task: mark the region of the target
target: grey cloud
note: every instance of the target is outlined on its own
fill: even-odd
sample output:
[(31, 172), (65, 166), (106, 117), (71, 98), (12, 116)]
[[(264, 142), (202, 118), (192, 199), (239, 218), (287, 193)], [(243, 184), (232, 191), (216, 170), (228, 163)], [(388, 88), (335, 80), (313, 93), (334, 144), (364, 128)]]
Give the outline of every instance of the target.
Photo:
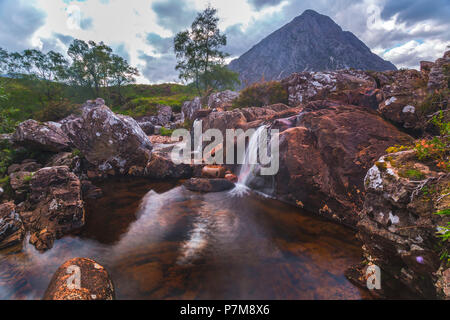
[(251, 6), (258, 10), (264, 8), (264, 7), (275, 6), (281, 3), (284, 0), (250, 0), (248, 1)]
[(153, 33), (148, 33), (146, 39), (148, 44), (149, 44), (154, 47), (156, 53), (160, 53), (165, 54), (169, 53), (173, 47), (173, 39), (172, 37), (168, 37), (166, 38), (152, 32)]
[(176, 63), (176, 59), (174, 55), (170, 54), (164, 55), (160, 57), (156, 57), (141, 53), (139, 58), (145, 61), (145, 65), (138, 66), (143, 76), (147, 78), (151, 83), (160, 82), (172, 82), (179, 81), (178, 73), (175, 69)]
[(0, 0), (0, 47), (3, 47), (9, 51), (23, 50), (24, 49), (30, 47), (30, 39), (35, 31), (44, 24), (46, 15), (42, 12), (34, 8), (28, 1), (18, 0)]
[(165, 0), (161, 1), (153, 2), (152, 7), (153, 11), (157, 14), (157, 23), (161, 26), (175, 33), (180, 31), (185, 28), (191, 24), (196, 15), (196, 11), (190, 8), (192, 7), (189, 2), (181, 0)]
[(420, 21), (428, 19), (437, 20), (448, 22), (450, 15), (450, 1), (446, 0), (417, 0), (413, 1), (409, 0), (388, 0), (382, 11), (381, 15), (383, 19), (387, 19), (397, 14), (399, 21), (405, 22), (410, 25)]
[(130, 60), (130, 55), (124, 43), (121, 43), (117, 45), (112, 45), (111, 48), (113, 49), (113, 53), (117, 54), (118, 55), (129, 62)]
[(80, 22), (80, 25), (81, 29), (86, 30), (91, 29), (93, 25), (93, 18), (89, 17), (85, 18), (82, 18)]
[(54, 33), (54, 37), (55, 37), (63, 43), (64, 45), (69, 46), (70, 44), (74, 39), (72, 36), (64, 35), (60, 33)]

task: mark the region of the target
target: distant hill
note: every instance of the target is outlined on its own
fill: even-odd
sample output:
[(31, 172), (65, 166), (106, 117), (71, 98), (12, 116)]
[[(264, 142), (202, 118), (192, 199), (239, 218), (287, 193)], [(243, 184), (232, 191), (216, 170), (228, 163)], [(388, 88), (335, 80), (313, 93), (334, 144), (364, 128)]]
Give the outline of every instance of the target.
[(311, 10), (307, 10), (302, 14), (281, 28), (269, 35), (240, 57), (229, 64), (230, 69), (239, 73), (241, 82), (245, 85), (253, 83), (262, 79), (269, 80), (275, 80), (283, 78), (294, 72), (335, 70), (353, 68), (363, 70), (384, 71), (397, 69), (392, 63), (384, 60), (370, 51), (368, 47), (351, 32), (345, 31), (330, 18)]

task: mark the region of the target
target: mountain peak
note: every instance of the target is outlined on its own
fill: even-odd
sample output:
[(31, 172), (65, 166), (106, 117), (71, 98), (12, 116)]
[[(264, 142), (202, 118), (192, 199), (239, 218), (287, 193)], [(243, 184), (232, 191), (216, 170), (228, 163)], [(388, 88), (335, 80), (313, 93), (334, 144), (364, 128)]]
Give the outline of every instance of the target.
[(308, 9), (288, 23), (265, 38), (239, 58), (232, 61), (229, 65), (230, 69), (239, 73), (241, 82), (245, 84), (251, 84), (263, 78), (267, 80), (278, 80), (288, 76), (292, 73), (306, 71), (322, 71), (355, 68), (355, 69), (381, 71), (397, 69), (394, 65), (371, 52), (369, 48), (351, 32), (345, 31), (330, 18), (315, 11)]

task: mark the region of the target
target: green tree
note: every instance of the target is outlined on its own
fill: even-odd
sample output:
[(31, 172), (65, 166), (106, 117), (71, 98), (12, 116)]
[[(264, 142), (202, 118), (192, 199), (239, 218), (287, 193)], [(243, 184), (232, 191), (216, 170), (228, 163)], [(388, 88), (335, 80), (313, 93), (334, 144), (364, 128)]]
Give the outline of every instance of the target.
[(119, 96), (120, 104), (123, 100), (121, 90), (122, 86), (135, 82), (135, 76), (139, 75), (138, 69), (133, 67), (129, 65), (127, 61), (121, 57), (117, 55), (113, 55), (112, 58), (109, 74), (110, 77), (109, 84), (117, 88), (117, 92)]
[(107, 86), (108, 72), (112, 60), (111, 55), (113, 50), (102, 42), (98, 44), (93, 41), (85, 42), (81, 40), (75, 39), (68, 49), (68, 54), (72, 60), (72, 64), (69, 69), (68, 75), (72, 83), (84, 87), (91, 88), (96, 97), (100, 97), (100, 89)]
[(227, 44), (226, 35), (221, 33), (218, 27), (217, 9), (208, 6), (203, 12), (199, 13), (193, 22), (190, 29), (178, 33), (174, 39), (174, 49), (178, 62), (176, 68), (180, 73), (179, 78), (187, 81), (193, 80), (200, 96), (210, 91), (214, 82), (217, 87), (218, 79), (214, 79), (214, 75), (230, 76), (230, 73), (220, 72), (224, 70), (224, 58), (229, 56), (219, 49)]

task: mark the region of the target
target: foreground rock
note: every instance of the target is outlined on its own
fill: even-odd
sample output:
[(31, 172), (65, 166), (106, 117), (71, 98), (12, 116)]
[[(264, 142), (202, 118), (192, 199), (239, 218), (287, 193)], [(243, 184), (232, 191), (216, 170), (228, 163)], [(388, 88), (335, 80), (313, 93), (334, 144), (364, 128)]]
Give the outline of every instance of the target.
[(354, 226), (358, 220), (357, 212), (362, 208), (364, 193), (363, 179), (367, 171), (376, 159), (385, 152), (387, 147), (397, 144), (408, 144), (412, 139), (381, 118), (374, 112), (362, 107), (328, 104), (323, 102), (313, 106), (317, 109), (304, 113), (297, 121), (296, 126), (280, 133), (280, 169), (276, 177), (276, 188), (275, 193), (278, 198), (298, 205), (308, 210), (336, 220), (343, 223)]
[[(85, 258), (74, 258), (61, 265), (55, 273), (43, 297), (44, 300), (115, 300), (115, 290), (111, 279), (105, 268), (93, 260)], [(76, 274), (80, 276), (80, 283), (76, 282)]]
[(202, 192), (219, 192), (229, 190), (235, 186), (233, 182), (223, 178), (214, 179), (202, 178), (192, 178), (183, 184), (187, 189), (191, 191)]
[(103, 99), (98, 99), (94, 101), (89, 101), (84, 105), (82, 115), (80, 118), (64, 123), (63, 128), (76, 148), (80, 150), (88, 162), (94, 166), (96, 170), (113, 174), (126, 174), (131, 167), (138, 167), (144, 169), (151, 156), (152, 145), (145, 134), (135, 120), (130, 117), (118, 115), (113, 112), (105, 105)]
[(29, 148), (45, 151), (56, 152), (67, 151), (69, 148), (70, 142), (66, 134), (61, 130), (61, 126), (59, 123), (51, 122), (40, 123), (34, 120), (27, 120), (27, 121), (20, 123), (14, 133), (12, 138), (14, 143)]
[(358, 236), (364, 244), (363, 249), (365, 254), (366, 262), (379, 266), (382, 270), (386, 279), (392, 278), (397, 280), (410, 290), (421, 297), (450, 299), (450, 271), (445, 260), (439, 260), (442, 253), (450, 249), (448, 242), (442, 242), (437, 233), (441, 226), (445, 226), (450, 220), (448, 215), (433, 214), (450, 207), (450, 198), (448, 192), (448, 188), (450, 184), (450, 175), (433, 171), (433, 167), (417, 162), (415, 152), (411, 150), (382, 156), (368, 172), (365, 178), (365, 187), (367, 191), (363, 209), (360, 215), (361, 219), (357, 226), (359, 231)]
[(25, 229), (19, 215), (15, 211), (15, 207), (14, 203), (10, 202), (8, 203), (0, 204), (0, 250), (9, 247), (22, 243), (25, 233)]
[(30, 193), (29, 198), (25, 203), (20, 213), (27, 229), (31, 232), (30, 242), (39, 250), (43, 251), (52, 248), (54, 240), (59, 238), (73, 230), (83, 226), (85, 221), (83, 202), (81, 199), (81, 186), (80, 181), (76, 175), (66, 166), (39, 169), (30, 180)]

